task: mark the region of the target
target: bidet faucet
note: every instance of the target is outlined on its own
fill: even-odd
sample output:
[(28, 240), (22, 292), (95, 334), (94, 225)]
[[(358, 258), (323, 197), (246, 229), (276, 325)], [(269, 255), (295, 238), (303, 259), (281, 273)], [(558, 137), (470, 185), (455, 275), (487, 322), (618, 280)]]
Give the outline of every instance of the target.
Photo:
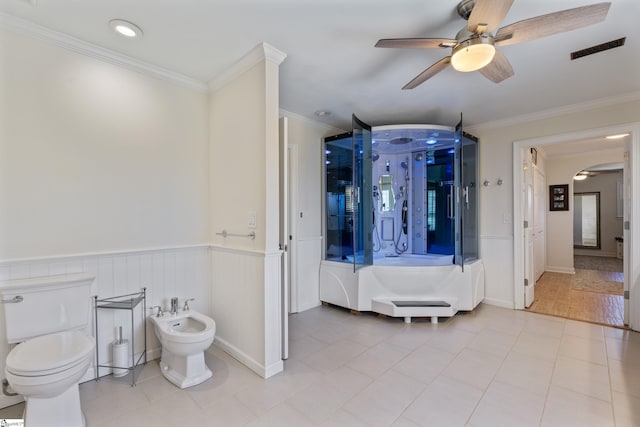
[(157, 306), (153, 306), (149, 308), (151, 310), (158, 309), (156, 316), (157, 317), (162, 317), (164, 314), (161, 306), (159, 305)]
[(188, 302), (190, 301), (194, 301), (196, 299), (192, 298), (189, 298), (191, 299), (186, 299), (184, 303), (183, 311), (189, 311), (190, 309)]
[(172, 299), (171, 297), (171, 305), (170, 314), (177, 314), (178, 310), (178, 299), (177, 297), (173, 297)]

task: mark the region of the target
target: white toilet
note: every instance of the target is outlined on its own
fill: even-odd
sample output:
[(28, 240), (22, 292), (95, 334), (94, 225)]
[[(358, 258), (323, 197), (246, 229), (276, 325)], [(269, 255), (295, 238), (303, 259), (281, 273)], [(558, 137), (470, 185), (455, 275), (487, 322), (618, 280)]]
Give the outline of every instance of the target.
[(5, 375), (12, 389), (25, 398), (25, 425), (30, 427), (49, 426), (84, 427), (86, 423), (81, 409), (78, 383), (87, 371), (94, 354), (95, 340), (82, 332), (88, 324), (90, 306), (90, 290), (95, 276), (82, 273), (5, 281), (0, 281), (0, 295), (4, 308), (7, 340), (9, 344), (19, 343), (10, 352), (6, 360)]
[(156, 336), (160, 341), (162, 348), (160, 367), (165, 378), (180, 388), (185, 388), (197, 385), (212, 377), (212, 371), (205, 365), (204, 352), (212, 343), (215, 337), (216, 327), (215, 321), (207, 316), (196, 311), (179, 311), (175, 314), (166, 313), (160, 316), (152, 315), (151, 318)]

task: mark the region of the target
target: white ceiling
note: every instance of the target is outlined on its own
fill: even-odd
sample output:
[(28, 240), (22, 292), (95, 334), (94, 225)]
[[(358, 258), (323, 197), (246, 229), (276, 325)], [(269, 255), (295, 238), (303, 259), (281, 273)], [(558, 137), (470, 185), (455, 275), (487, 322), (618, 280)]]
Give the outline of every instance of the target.
[[(607, 19), (593, 26), (501, 49), (513, 66), (516, 75), (497, 85), (477, 73), (460, 73), (448, 68), (414, 90), (402, 91), (401, 87), (432, 63), (450, 54), (449, 50), (378, 49), (373, 46), (379, 38), (414, 37), (436, 37), (451, 38), (466, 24), (455, 12), (456, 0), (70, 0), (1, 0), (0, 13), (4, 13), (204, 82), (214, 79), (258, 44), (265, 42), (286, 53), (288, 58), (281, 64), (280, 108), (348, 130), (352, 111), (371, 125), (410, 123), (456, 124), (462, 111), (467, 124), (475, 125), (640, 91), (640, 28), (637, 24), (640, 8), (639, 0), (613, 0)], [(516, 0), (500, 26), (539, 15), (594, 3), (599, 0)], [(143, 28), (144, 36), (139, 40), (127, 40), (113, 33), (107, 23), (114, 18), (129, 20)], [(572, 61), (569, 52), (627, 36), (626, 46)], [(331, 110), (331, 115), (319, 118), (314, 116), (316, 110)]]

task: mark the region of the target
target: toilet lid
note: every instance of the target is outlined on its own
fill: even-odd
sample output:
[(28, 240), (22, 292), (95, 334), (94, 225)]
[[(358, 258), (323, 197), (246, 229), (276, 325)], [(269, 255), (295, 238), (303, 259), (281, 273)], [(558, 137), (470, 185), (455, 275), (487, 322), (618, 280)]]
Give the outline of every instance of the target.
[(34, 338), (17, 345), (8, 355), (6, 361), (6, 369), (15, 375), (30, 376), (37, 376), (48, 375), (63, 371), (83, 360), (93, 351), (95, 344), (93, 339), (77, 331), (67, 331)]

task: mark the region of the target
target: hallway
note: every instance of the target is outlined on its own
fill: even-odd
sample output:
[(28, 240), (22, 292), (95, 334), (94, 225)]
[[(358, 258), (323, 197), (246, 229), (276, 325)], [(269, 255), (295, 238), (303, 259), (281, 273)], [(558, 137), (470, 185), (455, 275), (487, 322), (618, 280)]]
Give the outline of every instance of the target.
[(535, 293), (535, 302), (526, 310), (538, 313), (618, 327), (624, 327), (624, 309), (622, 260), (611, 258), (580, 256), (576, 256), (574, 263), (576, 270), (576, 275), (560, 273), (545, 272), (536, 284)]

